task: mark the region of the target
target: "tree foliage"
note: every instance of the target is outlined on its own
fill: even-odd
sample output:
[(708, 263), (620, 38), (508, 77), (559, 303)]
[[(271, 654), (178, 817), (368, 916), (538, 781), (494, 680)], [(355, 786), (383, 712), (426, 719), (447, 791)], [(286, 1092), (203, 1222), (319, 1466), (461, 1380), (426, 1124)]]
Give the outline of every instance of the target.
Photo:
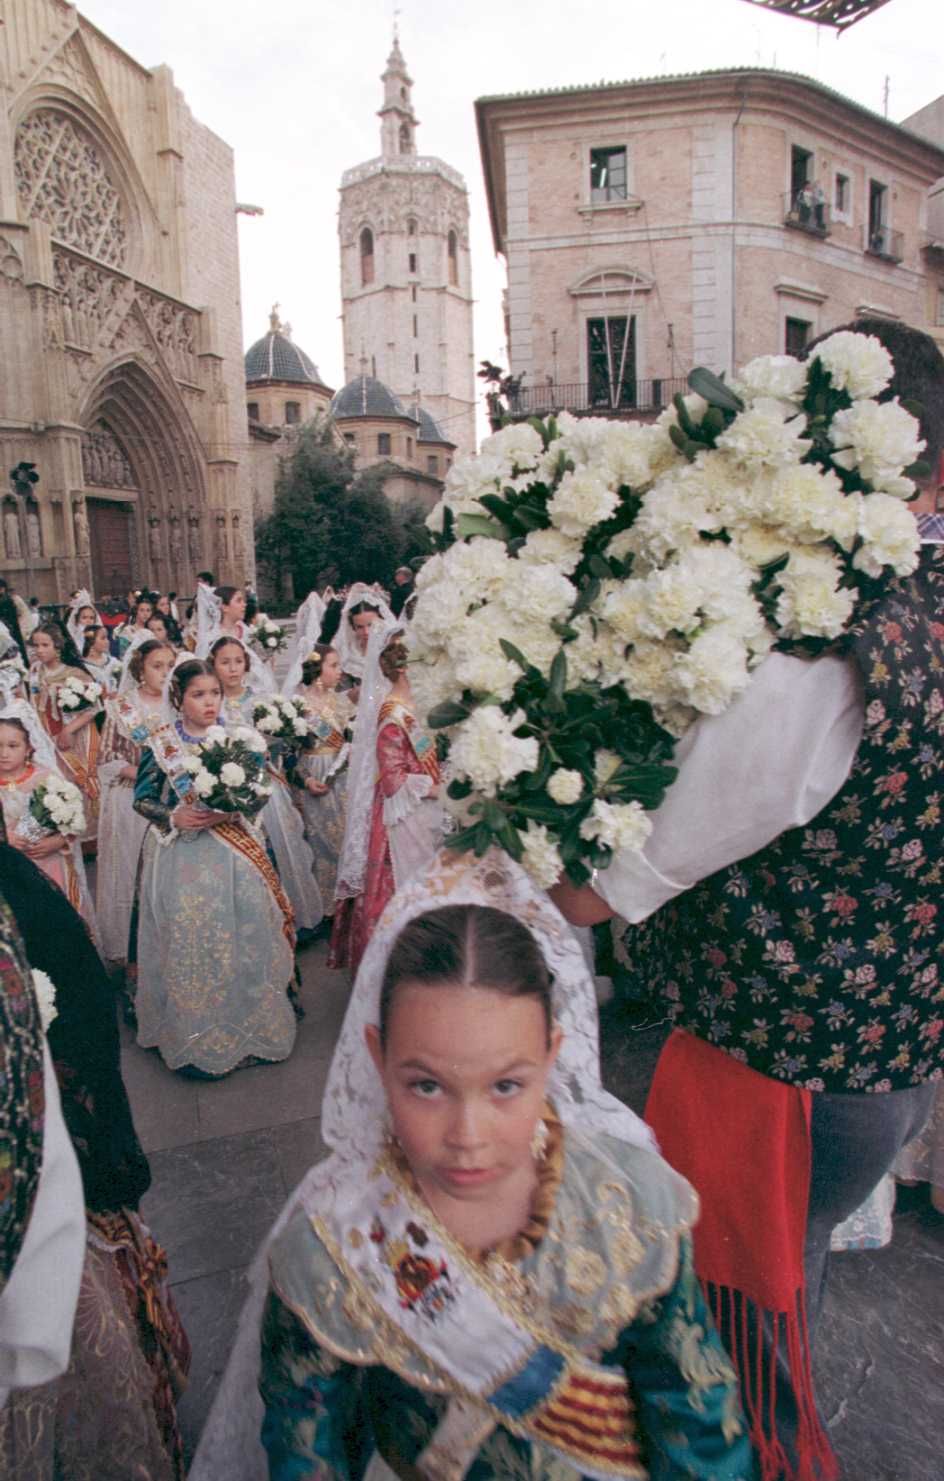
[(384, 468), (380, 465), (357, 472), (352, 451), (338, 446), (330, 419), (318, 416), (302, 427), (294, 453), (280, 463), (272, 514), (256, 523), (256, 557), (278, 590), (286, 570), (291, 574), (296, 598), (329, 581), (337, 587), (356, 580), (389, 584), (397, 567), (430, 550), (420, 505), (393, 506), (383, 494)]

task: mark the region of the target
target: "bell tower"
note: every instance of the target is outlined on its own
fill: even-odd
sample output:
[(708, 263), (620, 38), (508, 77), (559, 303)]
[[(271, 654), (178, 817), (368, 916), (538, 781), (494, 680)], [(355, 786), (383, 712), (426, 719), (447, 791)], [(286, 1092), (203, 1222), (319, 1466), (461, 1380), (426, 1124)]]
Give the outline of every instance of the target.
[(355, 379), (365, 354), (374, 374), (406, 405), (419, 404), (439, 423), (447, 437), (463, 452), (475, 450), (475, 394), (468, 194), (461, 174), (437, 157), (417, 154), (417, 120), (412, 103), (412, 81), (395, 31), (382, 80), (381, 155), (345, 171), (341, 181), (339, 219), (345, 382)]

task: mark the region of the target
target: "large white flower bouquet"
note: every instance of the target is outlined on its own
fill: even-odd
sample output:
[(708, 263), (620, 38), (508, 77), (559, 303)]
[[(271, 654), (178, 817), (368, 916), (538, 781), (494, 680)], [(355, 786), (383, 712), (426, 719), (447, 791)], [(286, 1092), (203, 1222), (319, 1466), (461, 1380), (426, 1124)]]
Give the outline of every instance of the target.
[(897, 400), (877, 402), (893, 373), (891, 358), (876, 339), (841, 331), (820, 345), (806, 364), (785, 356), (756, 359), (730, 385), (702, 369), (690, 376), (692, 391), (652, 424), (562, 416), (507, 426), (486, 441), (479, 456), (453, 465), (441, 501), (428, 520), (439, 548), (417, 577), (419, 600), (411, 629), (411, 683), (422, 712), (446, 741), (449, 806), (459, 821), (450, 846), (481, 852), (496, 843), (522, 862), (543, 886), (565, 873), (580, 884), (622, 849), (642, 848), (651, 826), (645, 812), (657, 806), (671, 780), (674, 742), (699, 714), (720, 714), (748, 684), (751, 670), (776, 645), (818, 649), (838, 640), (877, 578), (914, 570), (920, 549), (916, 521), (903, 501), (914, 493), (921, 443), (917, 421)]
[(249, 640), (266, 660), (273, 657), (287, 646), (287, 633), (284, 627), (261, 614), (254, 622), (250, 629)]
[(272, 696), (264, 700), (257, 701), (253, 709), (253, 724), (269, 743), (280, 741), (291, 747), (299, 747), (311, 733), (304, 701), (298, 697)]
[(52, 773), (33, 788), (27, 811), (17, 824), (16, 833), (28, 843), (36, 843), (56, 833), (67, 838), (82, 836), (86, 826), (82, 793), (76, 785), (57, 774)]
[(82, 680), (75, 676), (71, 675), (63, 681), (58, 690), (58, 703), (60, 710), (66, 712), (72, 717), (100, 703), (102, 695), (102, 686), (92, 679)]
[(237, 727), (230, 735), (222, 726), (213, 726), (208, 730), (195, 755), (187, 758), (186, 766), (193, 780), (193, 790), (198, 801), (210, 810), (252, 816), (260, 810), (271, 795), (272, 787), (265, 781), (265, 764), (266, 744), (264, 738), (248, 726)]

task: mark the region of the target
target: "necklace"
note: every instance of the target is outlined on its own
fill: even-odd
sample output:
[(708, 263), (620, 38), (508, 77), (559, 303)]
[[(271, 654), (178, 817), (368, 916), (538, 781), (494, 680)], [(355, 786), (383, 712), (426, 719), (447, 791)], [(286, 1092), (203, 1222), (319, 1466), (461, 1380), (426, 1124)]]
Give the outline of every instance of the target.
[(10, 777), (0, 774), (0, 787), (12, 787), (20, 785), (29, 779), (35, 773), (35, 766), (29, 763), (25, 770), (18, 776), (14, 777)]

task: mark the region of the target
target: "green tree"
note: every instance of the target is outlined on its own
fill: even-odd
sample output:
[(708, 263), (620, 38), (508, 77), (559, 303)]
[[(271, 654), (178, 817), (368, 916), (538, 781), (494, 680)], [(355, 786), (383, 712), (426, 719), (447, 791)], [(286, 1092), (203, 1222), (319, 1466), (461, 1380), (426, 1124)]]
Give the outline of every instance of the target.
[(397, 566), (429, 551), (420, 507), (411, 505), (396, 510), (383, 495), (384, 469), (376, 467), (356, 472), (352, 451), (338, 446), (331, 420), (320, 416), (303, 426), (293, 455), (281, 461), (272, 514), (256, 525), (256, 555), (277, 590), (281, 589), (286, 571), (291, 574), (296, 599), (328, 581), (338, 586), (356, 580), (389, 584)]

